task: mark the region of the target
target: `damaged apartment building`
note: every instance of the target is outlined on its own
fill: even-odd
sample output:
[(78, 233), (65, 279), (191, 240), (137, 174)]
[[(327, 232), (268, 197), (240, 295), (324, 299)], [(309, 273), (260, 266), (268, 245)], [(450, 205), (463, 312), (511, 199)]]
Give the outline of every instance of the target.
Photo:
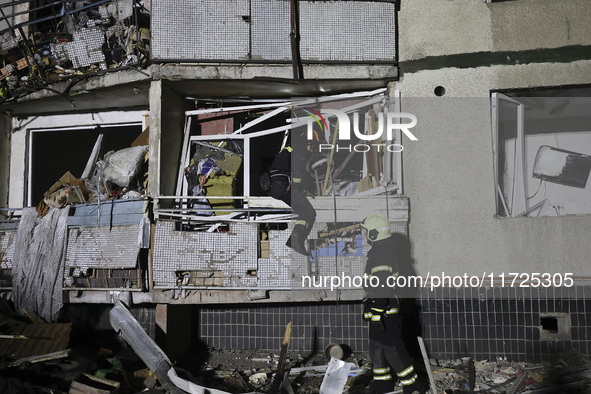
[[(591, 222), (591, 121), (591, 3), (587, 0), (439, 1), (417, 0), (207, 0), (191, 2), (166, 0), (20, 1), (1, 1), (0, 104), (0, 282), (2, 295), (41, 321), (52, 322), (60, 313), (83, 315), (90, 304), (108, 312), (118, 299), (125, 303), (173, 360), (198, 340), (218, 349), (279, 349), (287, 322), (292, 324), (290, 348), (302, 352), (342, 343), (355, 351), (368, 351), (367, 328), (361, 317), (362, 287), (313, 281), (331, 276), (362, 276), (368, 245), (362, 238), (358, 224), (371, 212), (388, 216), (394, 233), (404, 235), (409, 243), (400, 246), (401, 261), (424, 283), (405, 296), (412, 335), (422, 335), (429, 357), (447, 359), (465, 357), (540, 362), (572, 348), (586, 355), (591, 351), (591, 271), (589, 267)], [(312, 256), (299, 255), (285, 245), (296, 220), (288, 206), (264, 194), (258, 181), (291, 135), (304, 130), (311, 110), (325, 115), (324, 148), (309, 163), (311, 202), (318, 214), (307, 244)], [(352, 136), (382, 134), (383, 149), (368, 143), (347, 151), (339, 134), (349, 119)], [(409, 133), (389, 125), (408, 123), (408, 113), (417, 118)], [(18, 236), (25, 225), (30, 236)], [(109, 327), (102, 317), (95, 324)], [(34, 252), (40, 244), (48, 253)]]

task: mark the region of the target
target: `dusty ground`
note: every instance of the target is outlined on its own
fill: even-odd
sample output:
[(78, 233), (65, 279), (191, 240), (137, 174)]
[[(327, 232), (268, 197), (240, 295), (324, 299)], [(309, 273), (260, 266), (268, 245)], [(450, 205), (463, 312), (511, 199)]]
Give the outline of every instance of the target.
[[(591, 363), (586, 356), (573, 350), (558, 356), (552, 362), (537, 364), (522, 362), (512, 362), (501, 357), (494, 360), (472, 360), (468, 358), (453, 360), (430, 360), (432, 374), (439, 394), (453, 394), (475, 392), (498, 394), (550, 394), (554, 393), (569, 394), (580, 393), (591, 394)], [(279, 357), (278, 353), (269, 352), (209, 349), (210, 356), (198, 378), (203, 384), (230, 392), (256, 392), (265, 393), (270, 389)], [(325, 374), (323, 368), (329, 361), (323, 354), (307, 355), (291, 351), (288, 355), (288, 367), (292, 371), (289, 378), (294, 394), (317, 394)], [(349, 394), (361, 394), (371, 379), (371, 366), (367, 353), (360, 353), (349, 356), (346, 361), (354, 364), (343, 392)], [(425, 385), (429, 385), (428, 375), (423, 360), (415, 360), (414, 365)]]
[[(453, 360), (430, 360), (430, 367), (437, 389), (435, 394), (458, 394), (476, 392), (495, 394), (591, 394), (591, 363), (588, 356), (575, 351), (569, 351), (557, 356), (549, 362), (540, 364), (514, 362), (501, 358), (490, 360), (472, 360), (468, 358)], [(36, 389), (43, 389), (54, 394), (67, 393), (73, 380), (80, 380), (82, 373), (100, 376), (120, 382), (119, 394), (137, 394), (149, 387), (149, 394), (160, 394), (164, 392), (143, 362), (119, 335), (110, 332), (100, 338), (83, 331), (70, 340), (71, 352), (67, 358), (37, 363), (24, 363), (11, 367), (0, 368), (0, 383), (9, 381), (32, 385)], [(186, 370), (197, 384), (231, 393), (268, 393), (273, 383), (279, 359), (279, 351), (220, 350), (204, 347), (197, 349), (191, 349), (186, 355), (175, 360), (175, 368)], [(310, 354), (291, 351), (287, 353), (286, 369), (290, 372), (288, 393), (299, 394), (318, 394), (330, 360), (321, 352)], [(371, 366), (367, 352), (347, 354), (344, 361), (352, 365), (343, 394), (361, 394), (371, 379)], [(422, 359), (415, 359), (414, 366), (425, 386), (429, 386), (428, 374)]]
[[(240, 350), (223, 350), (209, 349), (209, 357), (198, 377), (205, 384), (213, 388), (217, 388), (232, 392), (267, 392), (273, 383), (274, 373), (279, 360), (279, 352), (252, 351)], [(329, 361), (324, 354), (306, 354), (295, 352), (288, 352), (287, 361), (287, 368), (291, 370), (289, 377), (290, 384), (295, 394), (309, 394), (318, 393)], [(348, 386), (345, 392), (352, 394), (362, 393), (367, 384), (371, 380), (368, 363), (369, 359), (366, 353), (353, 353), (344, 360), (353, 364)]]

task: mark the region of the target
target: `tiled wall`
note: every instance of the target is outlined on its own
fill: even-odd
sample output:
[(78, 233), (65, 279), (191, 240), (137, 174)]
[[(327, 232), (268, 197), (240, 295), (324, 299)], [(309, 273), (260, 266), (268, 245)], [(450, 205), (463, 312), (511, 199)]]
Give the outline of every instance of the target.
[(279, 351), (284, 336), (286, 325), (291, 321), (292, 327), (290, 349), (298, 351), (307, 352), (317, 349), (322, 351), (331, 343), (344, 344), (356, 350), (365, 350), (367, 346), (367, 328), (361, 317), (361, 307), (358, 303), (321, 304), (274, 305), (257, 307), (201, 308), (199, 315), (199, 330), (202, 340), (210, 346), (226, 349), (257, 349)]
[[(565, 350), (575, 349), (585, 354), (591, 354), (591, 287), (578, 286), (569, 288), (439, 288), (432, 291), (424, 288), (418, 299), (406, 301), (416, 313), (405, 313), (405, 334), (412, 354), (417, 355), (418, 347), (412, 342), (417, 335), (423, 336), (430, 357), (441, 359), (452, 359), (469, 356), (479, 360), (506, 357), (511, 361), (538, 362), (549, 359)], [(292, 338), (290, 349), (303, 352), (311, 351), (314, 345), (322, 351), (329, 343), (346, 344), (356, 351), (367, 351), (367, 328), (360, 315), (361, 305), (357, 303), (319, 304), (273, 306), (201, 308), (199, 314), (199, 332), (202, 340), (210, 346), (221, 348), (279, 350), (286, 323), (292, 322)], [(542, 328), (540, 318), (548, 315), (556, 320), (559, 329), (565, 332), (560, 336)], [(314, 342), (314, 330), (318, 338)]]
[[(433, 292), (424, 291), (419, 304), (424, 338), (428, 350), (434, 357), (447, 359), (468, 356), (478, 359), (491, 359), (501, 356), (513, 361), (539, 362), (550, 359), (565, 350), (574, 349), (584, 354), (591, 354), (591, 287), (578, 286), (569, 288), (511, 288), (437, 289)], [(541, 317), (556, 318), (557, 328), (565, 332), (565, 336), (559, 338), (548, 330), (543, 330)]]

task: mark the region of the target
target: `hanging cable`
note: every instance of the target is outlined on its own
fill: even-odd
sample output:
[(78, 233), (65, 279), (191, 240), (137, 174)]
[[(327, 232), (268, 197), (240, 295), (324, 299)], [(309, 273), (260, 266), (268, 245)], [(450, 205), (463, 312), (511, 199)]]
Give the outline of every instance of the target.
[(539, 191), (541, 187), (542, 183), (542, 181), (544, 180), (540, 179), (540, 182), (537, 190), (532, 196), (527, 198), (527, 200), (529, 200), (536, 196)]
[[(332, 178), (332, 174), (328, 173), (330, 178), (332, 186), (333, 203), (334, 221), (334, 231), (335, 253), (335, 275), (338, 276), (338, 259), (339, 255), (338, 248), (338, 234), (337, 227), (338, 225), (337, 220), (336, 197), (336, 193), (334, 185), (334, 181)], [(340, 289), (336, 288), (337, 293), (336, 300), (338, 305), (340, 298)]]
[(386, 201), (386, 208), (387, 218), (390, 219), (389, 214), (389, 210), (388, 193), (387, 187), (388, 186), (384, 185)]

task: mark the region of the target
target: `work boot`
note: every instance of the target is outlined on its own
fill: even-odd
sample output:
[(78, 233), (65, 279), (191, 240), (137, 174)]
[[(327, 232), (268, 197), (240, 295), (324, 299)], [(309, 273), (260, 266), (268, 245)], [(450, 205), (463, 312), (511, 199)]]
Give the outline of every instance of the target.
[(383, 394), (390, 393), (394, 391), (394, 382), (391, 380), (386, 381), (374, 380), (366, 387), (363, 393), (366, 394)]
[(305, 245), (305, 238), (301, 238), (303, 237), (296, 231), (294, 231), (289, 238), (286, 243), (286, 247), (287, 246), (291, 248), (295, 251), (305, 256), (310, 256), (310, 253), (306, 250)]
[(427, 390), (421, 382), (417, 380), (413, 383), (409, 385), (403, 386), (403, 394), (425, 394)]

